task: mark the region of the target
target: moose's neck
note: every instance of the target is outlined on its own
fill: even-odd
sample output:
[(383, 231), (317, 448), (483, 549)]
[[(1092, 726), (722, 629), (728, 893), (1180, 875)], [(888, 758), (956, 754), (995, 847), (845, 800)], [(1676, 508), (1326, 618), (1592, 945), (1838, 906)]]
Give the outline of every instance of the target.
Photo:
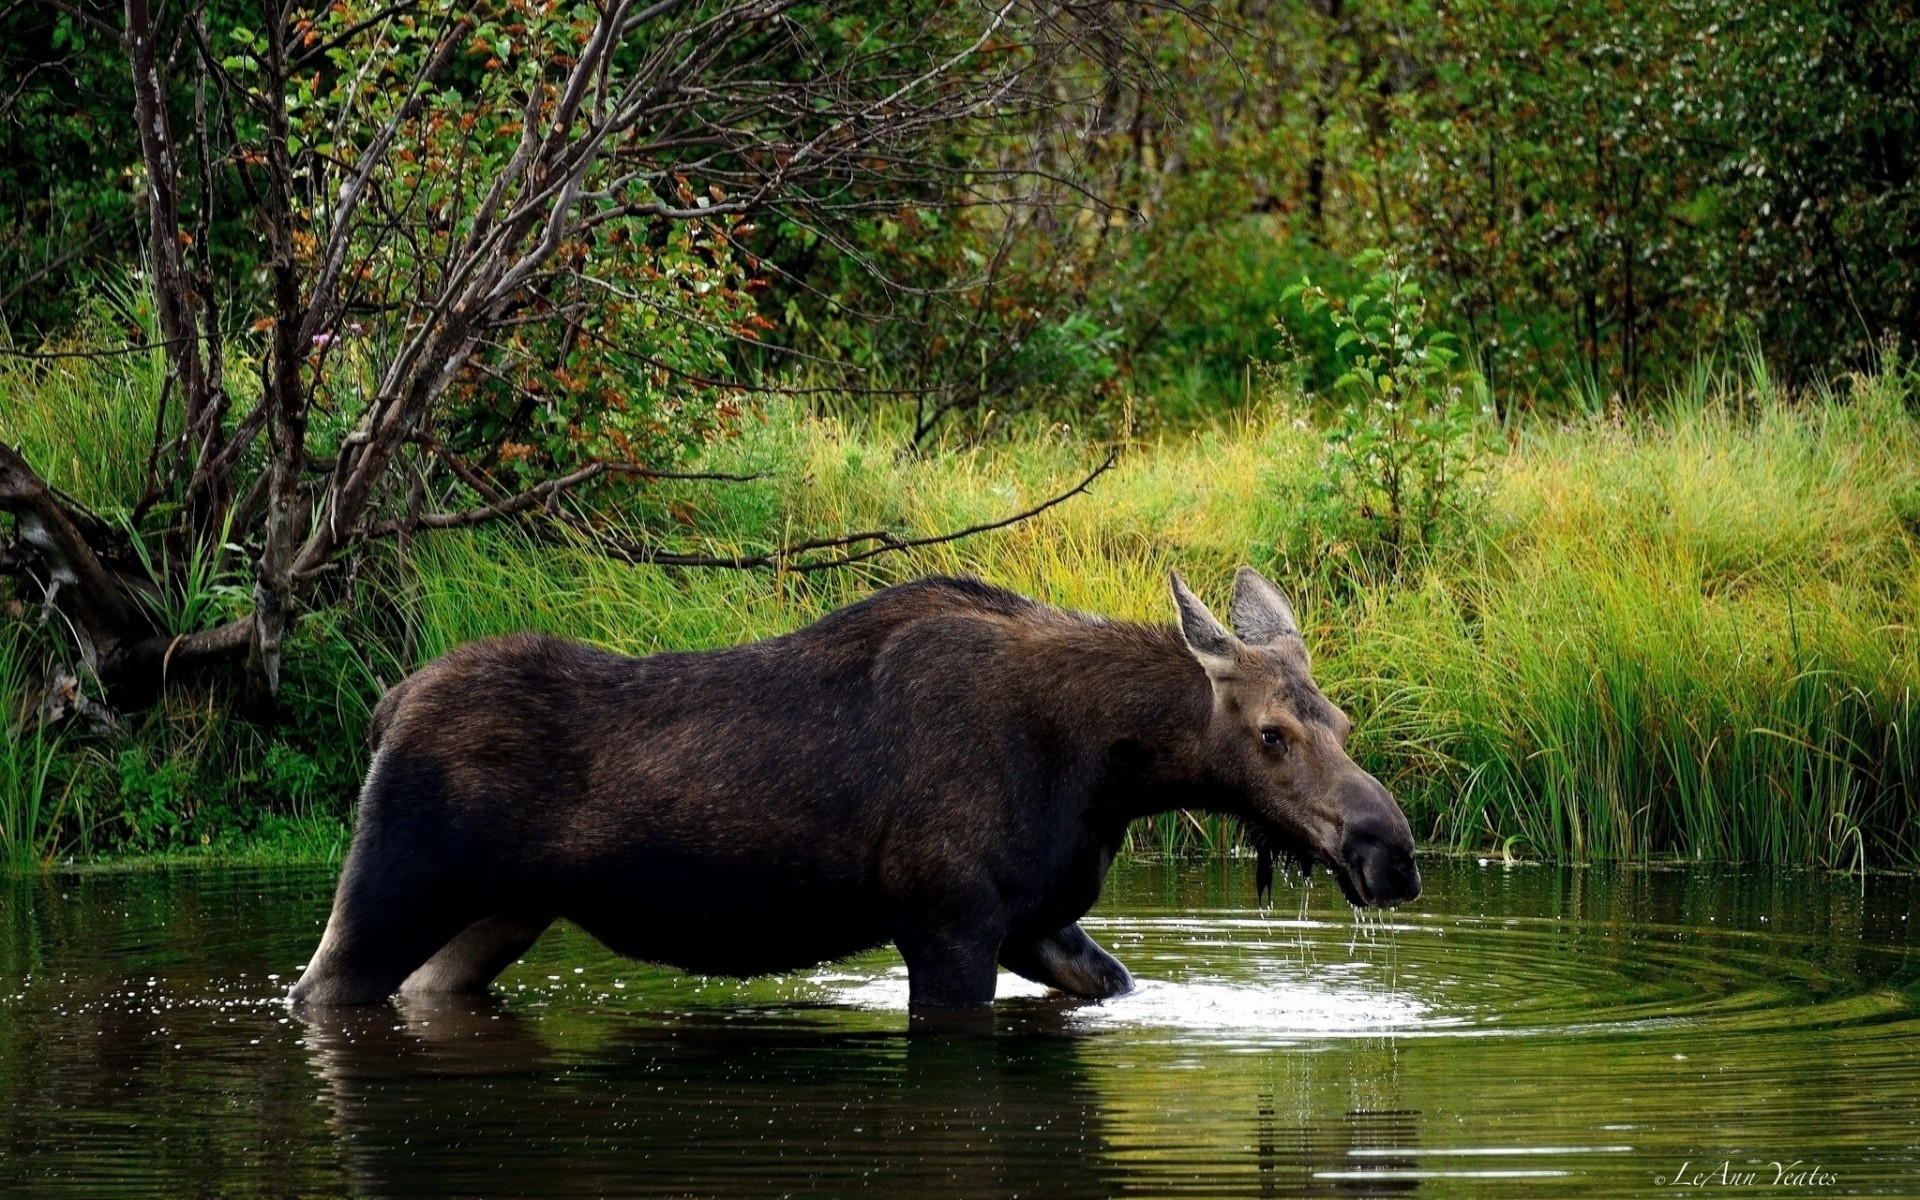
[(1081, 748), (1075, 757), (1092, 768), (1093, 786), (1089, 798), (1098, 817), (1119, 827), (1136, 818), (1181, 808), (1235, 813), (1239, 803), (1213, 771), (1207, 751), (1207, 733), (1214, 702), (1211, 683), (1176, 631), (1170, 627), (1090, 622), (1055, 640), (1045, 662), (1034, 662), (1034, 677), (1055, 693), (1062, 732)]

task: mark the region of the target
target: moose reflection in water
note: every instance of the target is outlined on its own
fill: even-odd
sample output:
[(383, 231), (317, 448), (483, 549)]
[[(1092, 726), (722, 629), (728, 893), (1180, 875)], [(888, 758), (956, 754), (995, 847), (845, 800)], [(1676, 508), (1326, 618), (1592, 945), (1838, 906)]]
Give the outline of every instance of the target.
[(374, 747), (354, 840), (324, 936), (292, 998), (308, 1008), (373, 1003), (391, 996), (480, 993), (556, 919), (567, 918), (622, 955), (710, 974), (748, 976), (792, 971), (895, 942), (908, 965), (916, 1009), (988, 1005), (999, 966), (1076, 997), (1109, 998), (1132, 988), (1130, 973), (1080, 928), (1134, 819), (1183, 807), (1236, 816), (1261, 850), (1263, 892), (1273, 855), (1327, 868), (1354, 906), (1396, 906), (1420, 893), (1409, 823), (1384, 788), (1345, 753), (1351, 722), (1313, 685), (1306, 648), (1289, 602), (1258, 572), (1242, 567), (1234, 584), (1231, 633), (1175, 575), (1171, 580), (1178, 626), (1135, 625), (1061, 611), (975, 580), (931, 578), (887, 590), (784, 637), (724, 650), (629, 658), (548, 637), (524, 635), (478, 642), (444, 656), (391, 689), (373, 715)]
[[(1000, 1036), (989, 1038), (836, 1031), (807, 1022), (743, 1025), (715, 1012), (668, 1026), (628, 1023), (595, 1044), (590, 1063), (549, 1046), (536, 1023), (521, 1020), (490, 997), (399, 1000), (399, 1011), (336, 1008), (309, 1022), (308, 1052), (352, 1192), (372, 1196), (491, 1194), (749, 1195), (882, 1193), (956, 1199), (986, 1196), (1111, 1197), (1127, 1188), (1127, 1131), (1116, 1128), (1086, 1055), (1090, 1039), (1069, 1027), (1062, 1001), (1024, 999), (1001, 1005)], [(1418, 1186), (1393, 1174), (1414, 1160), (1353, 1155), (1412, 1146), (1418, 1123), (1411, 1111), (1357, 1112), (1329, 1125), (1298, 1125), (1278, 1116), (1268, 1095), (1257, 1109), (1227, 1118), (1254, 1133), (1259, 1190), (1271, 1194), (1380, 1195)]]

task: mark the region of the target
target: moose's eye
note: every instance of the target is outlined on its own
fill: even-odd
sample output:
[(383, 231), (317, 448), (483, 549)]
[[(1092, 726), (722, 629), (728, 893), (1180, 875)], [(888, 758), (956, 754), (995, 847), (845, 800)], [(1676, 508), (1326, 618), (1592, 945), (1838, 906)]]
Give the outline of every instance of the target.
[(1260, 730), (1260, 736), (1264, 745), (1277, 748), (1284, 744), (1284, 737), (1282, 731), (1275, 727), (1265, 727)]

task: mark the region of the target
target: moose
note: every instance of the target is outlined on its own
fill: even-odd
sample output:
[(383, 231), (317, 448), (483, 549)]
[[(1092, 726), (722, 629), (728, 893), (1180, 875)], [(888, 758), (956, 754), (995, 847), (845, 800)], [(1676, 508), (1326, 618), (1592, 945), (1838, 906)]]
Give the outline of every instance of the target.
[(990, 1005), (999, 966), (1071, 996), (1105, 1000), (1133, 989), (1129, 971), (1076, 924), (1095, 902), (1130, 821), (1181, 807), (1237, 817), (1261, 852), (1263, 891), (1276, 854), (1307, 870), (1324, 865), (1353, 906), (1398, 906), (1421, 891), (1410, 825), (1385, 788), (1346, 754), (1351, 721), (1316, 688), (1293, 609), (1271, 581), (1243, 566), (1235, 579), (1228, 630), (1174, 573), (1175, 626), (1133, 624), (1061, 610), (970, 578), (930, 577), (887, 589), (788, 635), (725, 649), (629, 657), (525, 632), (461, 646), (398, 683), (377, 704), (356, 830), (322, 939), (291, 995), (303, 1007), (482, 991), (554, 921), (565, 917), (620, 954), (701, 973), (746, 976), (795, 970), (895, 942), (907, 965), (914, 1010)]

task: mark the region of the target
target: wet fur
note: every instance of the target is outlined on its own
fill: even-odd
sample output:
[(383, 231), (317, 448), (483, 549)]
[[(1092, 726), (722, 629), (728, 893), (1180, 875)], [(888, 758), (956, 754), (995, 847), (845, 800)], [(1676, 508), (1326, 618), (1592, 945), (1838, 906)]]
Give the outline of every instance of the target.
[(1077, 995), (1106, 996), (1131, 988), (1126, 971), (1073, 924), (1093, 905), (1130, 819), (1181, 805), (1250, 816), (1243, 796), (1211, 771), (1203, 737), (1213, 704), (1210, 682), (1175, 630), (1077, 616), (972, 580), (935, 578), (892, 588), (787, 636), (727, 649), (632, 658), (533, 633), (486, 640), (454, 650), (389, 691), (369, 731), (376, 749), (327, 933), (293, 996), (310, 1004), (373, 1003), (393, 993), (480, 990), (554, 919), (568, 918), (619, 953), (704, 973), (751, 975), (802, 968), (895, 941), (908, 962), (916, 1005), (966, 1005), (991, 1001), (996, 962)]

